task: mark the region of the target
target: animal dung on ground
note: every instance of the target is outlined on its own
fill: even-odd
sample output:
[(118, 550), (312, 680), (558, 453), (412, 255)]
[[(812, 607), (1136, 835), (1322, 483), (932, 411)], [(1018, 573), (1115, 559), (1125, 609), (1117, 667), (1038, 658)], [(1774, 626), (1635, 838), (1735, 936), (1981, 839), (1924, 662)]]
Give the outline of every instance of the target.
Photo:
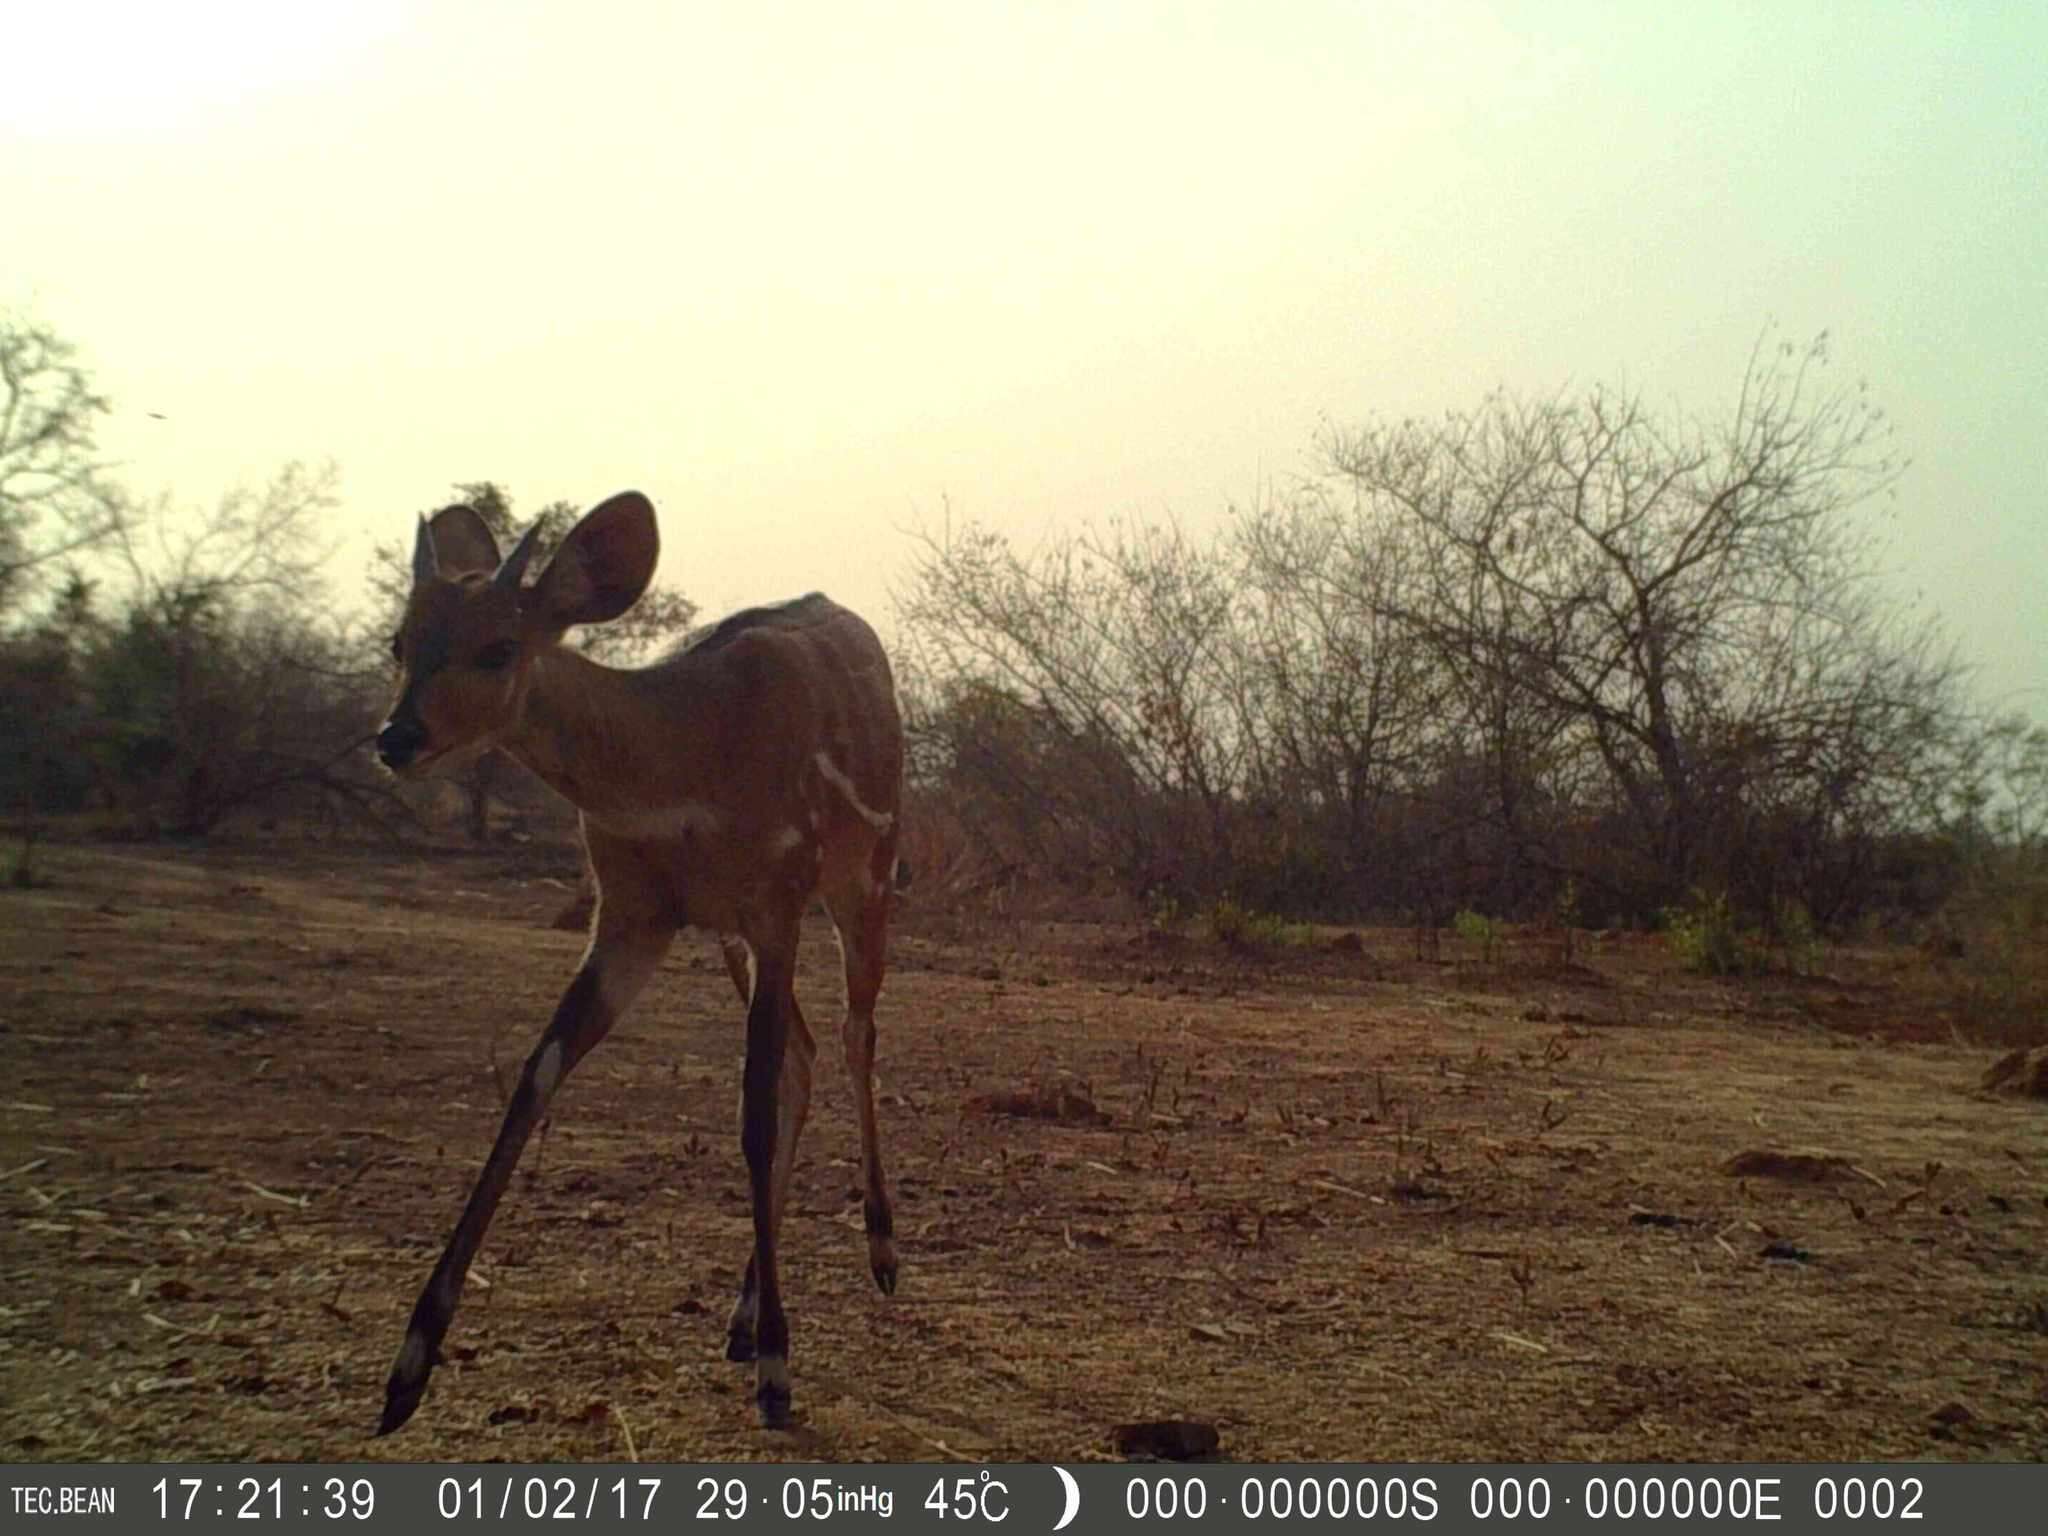
[(1671, 1229), (1698, 1224), (1696, 1218), (1683, 1217), (1672, 1213), (1637, 1208), (1631, 1211), (1630, 1220), (1632, 1225)]
[(1734, 1177), (1773, 1178), (1789, 1182), (1818, 1184), (1853, 1175), (1854, 1169), (1846, 1158), (1825, 1153), (1780, 1151), (1765, 1149), (1755, 1149), (1736, 1154), (1721, 1165), (1721, 1173)]
[(1181, 1461), (1196, 1460), (1214, 1456), (1220, 1447), (1220, 1434), (1215, 1426), (1203, 1422), (1184, 1420), (1136, 1422), (1117, 1426), (1112, 1433), (1113, 1448), (1126, 1458)]
[(1111, 1117), (1098, 1109), (1089, 1094), (1072, 1083), (1040, 1084), (1028, 1089), (997, 1092), (975, 1096), (966, 1102), (969, 1108), (980, 1112), (1017, 1118), (1048, 1120), (1061, 1123), (1100, 1125), (1109, 1123)]
[(1977, 1416), (1968, 1406), (1959, 1401), (1949, 1401), (1936, 1408), (1929, 1416), (1931, 1433), (1935, 1438), (1946, 1439), (1956, 1438), (1959, 1431), (1974, 1423)]

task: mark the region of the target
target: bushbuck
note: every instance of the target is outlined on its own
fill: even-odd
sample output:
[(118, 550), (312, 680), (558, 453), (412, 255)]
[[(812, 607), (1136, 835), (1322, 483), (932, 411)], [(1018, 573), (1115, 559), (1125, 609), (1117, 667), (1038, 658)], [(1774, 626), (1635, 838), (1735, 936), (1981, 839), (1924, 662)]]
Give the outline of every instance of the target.
[(660, 544), (652, 504), (639, 492), (623, 492), (592, 509), (569, 531), (535, 582), (525, 585), (534, 529), (505, 558), (476, 510), (453, 505), (418, 523), (410, 594), (392, 647), (401, 672), (396, 700), (376, 739), (379, 759), (398, 776), (423, 774), (496, 746), (521, 762), (575, 805), (598, 892), (587, 951), (522, 1071), (494, 1145), (440, 1259), (420, 1293), (386, 1387), (379, 1434), (401, 1427), (419, 1405), (471, 1264), (528, 1138), (564, 1078), (600, 1042), (655, 972), (680, 926), (714, 931), (747, 1012), (740, 1137), (751, 1186), (753, 1243), (727, 1333), (727, 1357), (756, 1363), (756, 1400), (763, 1425), (784, 1427), (792, 1410), (787, 1331), (776, 1244), (796, 1148), (806, 1120), (816, 1046), (792, 992), (800, 922), (814, 894), (821, 897), (839, 936), (847, 987), (843, 1040), (860, 1122), (868, 1262), (881, 1292), (893, 1293), (898, 1268), (873, 1095), (876, 1005), (896, 864), (904, 739), (890, 664), (871, 627), (819, 593), (734, 614), (649, 666), (613, 669), (562, 643), (571, 627), (614, 620), (638, 601), (653, 573)]

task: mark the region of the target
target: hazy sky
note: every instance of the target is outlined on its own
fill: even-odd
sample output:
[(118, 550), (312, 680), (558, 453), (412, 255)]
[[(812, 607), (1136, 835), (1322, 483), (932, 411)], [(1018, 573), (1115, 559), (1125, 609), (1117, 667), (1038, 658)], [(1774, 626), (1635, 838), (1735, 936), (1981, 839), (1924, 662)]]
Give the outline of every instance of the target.
[(1171, 512), (1197, 528), (1309, 463), (1316, 426), (1475, 404), (1488, 390), (1621, 381), (1670, 406), (1721, 414), (1766, 323), (1793, 340), (1830, 330), (1837, 379), (1867, 379), (1914, 461), (1896, 502), (1893, 558), (1982, 666), (1985, 693), (2048, 713), (2048, 7), (2033, 3), (1821, 4), (1100, 3), (750, 4), (69, 0), (10, 12), (0, 118), (0, 302), (26, 307), (78, 343), (118, 410), (104, 437), (137, 486), (203, 502), (294, 457), (339, 462), (346, 501), (345, 590), (361, 554), (464, 479), (497, 478), (528, 508), (640, 486), (661, 509), (665, 575), (712, 611), (820, 587), (884, 620), (908, 525), (952, 508), (1031, 540), (1108, 514)]

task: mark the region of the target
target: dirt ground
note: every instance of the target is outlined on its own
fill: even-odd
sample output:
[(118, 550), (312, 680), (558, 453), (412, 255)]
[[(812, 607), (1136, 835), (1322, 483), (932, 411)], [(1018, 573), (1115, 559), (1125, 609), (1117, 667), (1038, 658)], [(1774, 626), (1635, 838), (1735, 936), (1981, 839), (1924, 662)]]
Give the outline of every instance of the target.
[(1566, 964), (1550, 939), (1420, 960), (1407, 932), (1369, 932), (1351, 946), (1249, 957), (1135, 928), (967, 920), (909, 892), (881, 1010), (880, 1100), (904, 1272), (896, 1298), (877, 1295), (865, 1269), (851, 1096), (836, 1044), (840, 988), (829, 928), (809, 933), (800, 988), (821, 1046), (817, 1091), (784, 1238), (798, 1427), (772, 1435), (755, 1427), (749, 1370), (723, 1361), (723, 1321), (751, 1238), (736, 1130), (740, 1011), (709, 938), (685, 937), (660, 981), (560, 1093), (492, 1229), (419, 1416), (390, 1440), (370, 1436), (409, 1310), (487, 1150), (515, 1071), (577, 961), (581, 938), (546, 927), (577, 867), (527, 854), (400, 855), (276, 849), (54, 848), (42, 860), (50, 885), (0, 893), (0, 1450), (12, 1459), (1068, 1459), (1107, 1457), (1116, 1424), (1156, 1416), (1209, 1421), (1234, 1459), (2042, 1459), (2048, 1439), (2048, 1105), (1981, 1091), (1993, 1050), (1956, 1040), (1913, 990), (1914, 955), (1831, 951), (1821, 978), (1731, 985), (1683, 976), (1654, 939), (1586, 941)]

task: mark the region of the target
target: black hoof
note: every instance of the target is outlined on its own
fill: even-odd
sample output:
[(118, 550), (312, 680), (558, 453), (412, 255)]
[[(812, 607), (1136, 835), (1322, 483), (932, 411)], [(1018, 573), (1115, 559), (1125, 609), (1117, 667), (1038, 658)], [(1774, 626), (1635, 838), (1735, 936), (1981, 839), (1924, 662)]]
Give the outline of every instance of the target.
[(757, 1390), (757, 1401), (762, 1427), (771, 1430), (780, 1430), (788, 1428), (790, 1423), (792, 1395), (789, 1389), (764, 1383)]
[(756, 1347), (754, 1337), (750, 1330), (733, 1329), (728, 1332), (726, 1347), (726, 1357), (728, 1361), (739, 1363), (753, 1362), (756, 1358)]
[(434, 1367), (439, 1361), (438, 1341), (440, 1330), (431, 1326), (423, 1327), (417, 1314), (387, 1378), (384, 1406), (377, 1433), (380, 1437), (394, 1432), (411, 1418), (422, 1400)]
[(378, 1437), (386, 1436), (405, 1425), (414, 1414), (424, 1396), (425, 1382), (421, 1381), (408, 1387), (394, 1381), (388, 1383), (385, 1403), (376, 1433)]
[(893, 1296), (897, 1286), (898, 1271), (894, 1264), (873, 1266), (872, 1272), (879, 1290), (885, 1295)]

